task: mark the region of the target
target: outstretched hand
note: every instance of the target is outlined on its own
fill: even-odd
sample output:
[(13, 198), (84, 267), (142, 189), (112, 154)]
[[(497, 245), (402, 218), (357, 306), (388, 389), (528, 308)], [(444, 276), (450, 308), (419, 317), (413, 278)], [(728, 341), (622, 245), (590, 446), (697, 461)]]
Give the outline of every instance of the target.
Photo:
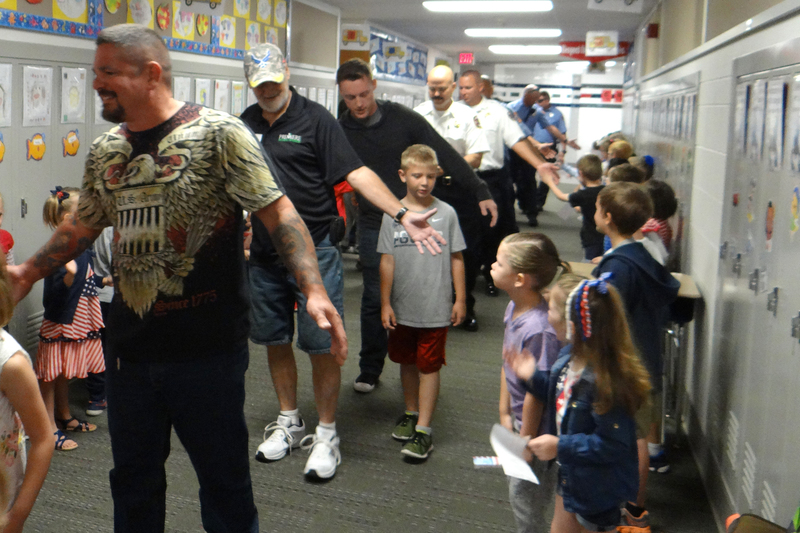
[(329, 332), (331, 336), (331, 354), (334, 355), (336, 362), (341, 366), (345, 363), (348, 353), (348, 343), (342, 319), (338, 312), (324, 291), (321, 294), (317, 293), (310, 295), (307, 300), (306, 308), (307, 312), (320, 328)]
[(479, 204), (480, 209), (483, 216), (491, 215), (490, 227), (494, 227), (496, 225), (498, 217), (498, 211), (497, 204), (491, 199), (481, 201)]
[(409, 211), (402, 218), (401, 222), (408, 235), (416, 245), (420, 253), (424, 253), (423, 245), (433, 255), (442, 252), (440, 245), (446, 245), (447, 241), (432, 227), (428, 224), (428, 219), (436, 213), (438, 210), (434, 208), (425, 213), (417, 213)]
[(537, 146), (536, 146), (541, 155), (546, 159), (550, 159), (555, 158), (557, 154), (553, 147), (553, 143), (541, 143)]
[(525, 380), (529, 380), (535, 372), (536, 368), (536, 361), (531, 352), (526, 349), (519, 351), (515, 349), (507, 348), (503, 348), (503, 355), (504, 359), (519, 378)]
[(557, 171), (559, 167), (557, 165), (550, 163), (546, 163), (537, 167), (537, 172), (544, 183), (545, 181), (549, 186), (551, 182), (553, 186), (557, 186), (560, 182), (560, 178)]
[(12, 295), (16, 304), (23, 299), (30, 291), (33, 285), (27, 281), (23, 274), (23, 265), (14, 265), (12, 266), (7, 266), (7, 271), (9, 279), (11, 283), (12, 291)]
[(576, 139), (572, 139), (574, 140), (568, 140), (566, 143), (567, 145), (576, 150), (580, 150), (581, 149), (580, 145), (577, 144)]

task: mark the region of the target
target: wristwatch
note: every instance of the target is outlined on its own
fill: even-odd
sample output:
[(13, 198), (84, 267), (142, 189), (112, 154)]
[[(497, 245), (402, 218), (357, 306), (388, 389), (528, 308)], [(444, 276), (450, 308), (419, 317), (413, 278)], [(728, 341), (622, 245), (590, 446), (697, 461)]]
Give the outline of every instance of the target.
[(401, 224), (401, 221), (404, 215), (408, 212), (408, 208), (404, 206), (398, 211), (399, 212), (395, 215), (394, 219), (397, 223)]

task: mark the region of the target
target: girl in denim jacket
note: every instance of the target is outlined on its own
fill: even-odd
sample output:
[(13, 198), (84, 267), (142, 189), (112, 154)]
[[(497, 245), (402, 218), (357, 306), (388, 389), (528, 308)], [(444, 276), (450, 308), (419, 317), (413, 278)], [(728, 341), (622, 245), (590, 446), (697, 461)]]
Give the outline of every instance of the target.
[(528, 379), (527, 386), (533, 395), (546, 402), (552, 424), (548, 433), (530, 440), (527, 448), (541, 460), (557, 460), (559, 470), (556, 501), (551, 533), (581, 533), (587, 531), (614, 531), (620, 522), (620, 504), (636, 497), (638, 486), (638, 463), (634, 414), (647, 398), (650, 387), (648, 375), (634, 348), (627, 325), (623, 306), (616, 290), (607, 282), (610, 276), (605, 273), (599, 280), (583, 281), (568, 296), (562, 285), (570, 283), (566, 276), (551, 289), (548, 319), (560, 338), (574, 343), (565, 347), (550, 372), (534, 371), (534, 366), (523, 353), (514, 355), (510, 363), (520, 377)]

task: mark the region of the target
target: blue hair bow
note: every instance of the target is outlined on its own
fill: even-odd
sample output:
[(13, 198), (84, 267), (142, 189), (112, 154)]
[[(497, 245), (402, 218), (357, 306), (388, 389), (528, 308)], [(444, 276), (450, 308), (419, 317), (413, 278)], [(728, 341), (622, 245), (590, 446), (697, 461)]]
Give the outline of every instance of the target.
[(51, 195), (56, 196), (59, 202), (59, 204), (64, 200), (69, 198), (70, 196), (69, 192), (64, 191), (62, 187), (60, 186), (56, 186), (55, 190), (50, 190)]

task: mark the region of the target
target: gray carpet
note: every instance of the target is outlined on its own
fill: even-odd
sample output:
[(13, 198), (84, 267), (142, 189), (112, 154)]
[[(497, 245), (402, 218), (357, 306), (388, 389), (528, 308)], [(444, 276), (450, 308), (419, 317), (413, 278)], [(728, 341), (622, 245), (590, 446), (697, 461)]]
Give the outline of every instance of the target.
[[(485, 297), (481, 280), (476, 291), (480, 329), (476, 334), (453, 328), (448, 336), (447, 365), (443, 370), (440, 400), (433, 423), (435, 450), (425, 464), (407, 464), (389, 433), (404, 408), (397, 367), (388, 361), (380, 383), (373, 393), (359, 396), (350, 386), (358, 373), (360, 276), (355, 269), (355, 256), (345, 255), (346, 324), (350, 343), (350, 357), (345, 366), (337, 421), (343, 461), (334, 480), (323, 483), (308, 482), (301, 476), (307, 454), (298, 451), (277, 463), (264, 464), (251, 460), (252, 475), (262, 531), (357, 532), (443, 531), (514, 531), (513, 519), (507, 500), (507, 483), (501, 469), (473, 469), (473, 455), (493, 455), (487, 436), (498, 415), (500, 352), (503, 331), (502, 318), (508, 297)], [(105, 415), (91, 419), (100, 426), (97, 432), (75, 437), (81, 447), (73, 452), (56, 452), (46, 481), (25, 531), (88, 533), (113, 530), (113, 511), (108, 481), (111, 458)], [(654, 476), (648, 490), (653, 531), (706, 532), (717, 531), (694, 462), (685, 446), (673, 453), (673, 473)], [(168, 465), (167, 532), (201, 532), (196, 479), (187, 455), (175, 437)], [(264, 347), (252, 346), (246, 409), (252, 454), (260, 444), (264, 426), (277, 417), (278, 405), (269, 378)], [(582, 258), (578, 236), (579, 223), (575, 217), (565, 222), (551, 211), (541, 214), (539, 230), (552, 236), (566, 261)], [(312, 430), (317, 421), (313, 402), (308, 357), (298, 353), (300, 410)], [(73, 412), (83, 417), (86, 398), (82, 383), (73, 385)], [(550, 197), (548, 210), (560, 209), (559, 201)], [(208, 438), (226, 438), (208, 427)]]

